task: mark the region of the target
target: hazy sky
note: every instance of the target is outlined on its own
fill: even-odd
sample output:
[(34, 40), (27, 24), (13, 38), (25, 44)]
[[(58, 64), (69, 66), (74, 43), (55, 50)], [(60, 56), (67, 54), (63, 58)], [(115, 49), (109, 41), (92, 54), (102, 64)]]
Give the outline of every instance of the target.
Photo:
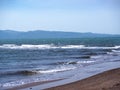
[(3, 30), (8, 29), (21, 31), (38, 30), (44, 30), (59, 31), (63, 31), (82, 32), (86, 32), (103, 33), (120, 34), (120, 0), (0, 0), (0, 30)]

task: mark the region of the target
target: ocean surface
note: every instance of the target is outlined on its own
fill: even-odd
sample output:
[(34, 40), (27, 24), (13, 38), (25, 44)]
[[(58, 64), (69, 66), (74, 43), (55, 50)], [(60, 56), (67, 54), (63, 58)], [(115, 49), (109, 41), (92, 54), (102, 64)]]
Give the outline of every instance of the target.
[(120, 63), (120, 37), (108, 37), (104, 38), (84, 38), (56, 39), (33, 39), (13, 40), (0, 40), (0, 88), (15, 87), (13, 86), (21, 85), (33, 82), (54, 80), (58, 79), (69, 78), (73, 76), (77, 73), (79, 73), (76, 71), (82, 70), (81, 67), (86, 67), (90, 65), (94, 65), (100, 63), (112, 62), (116, 62)]

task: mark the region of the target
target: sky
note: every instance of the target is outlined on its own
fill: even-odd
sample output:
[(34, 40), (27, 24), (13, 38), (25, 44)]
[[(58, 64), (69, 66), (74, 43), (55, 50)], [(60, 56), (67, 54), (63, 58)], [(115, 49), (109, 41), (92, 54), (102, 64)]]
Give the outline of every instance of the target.
[(91, 32), (96, 33), (115, 34), (120, 34), (120, 0), (0, 0), (0, 30), (7, 30), (26, 31), (41, 30), (56, 31), (75, 32)]

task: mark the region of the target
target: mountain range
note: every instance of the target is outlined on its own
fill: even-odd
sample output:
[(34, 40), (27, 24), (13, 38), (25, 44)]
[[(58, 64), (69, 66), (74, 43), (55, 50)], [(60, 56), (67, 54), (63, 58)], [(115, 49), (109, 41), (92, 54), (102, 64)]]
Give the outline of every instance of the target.
[(91, 33), (90, 32), (86, 33), (73, 32), (69, 32), (55, 31), (49, 31), (39, 30), (31, 31), (23, 32), (11, 30), (0, 30), (0, 39), (32, 39), (47, 38), (84, 38), (99, 37), (120, 37), (120, 35), (107, 34), (103, 34)]

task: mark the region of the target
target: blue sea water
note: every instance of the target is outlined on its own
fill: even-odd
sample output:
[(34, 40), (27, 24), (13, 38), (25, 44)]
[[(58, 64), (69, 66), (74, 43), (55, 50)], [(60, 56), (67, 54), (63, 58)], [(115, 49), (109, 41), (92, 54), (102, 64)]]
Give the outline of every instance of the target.
[(76, 72), (71, 74), (71, 70), (72, 72), (76, 69), (80, 70), (81, 67), (85, 67), (89, 65), (93, 65), (98, 63), (111, 62), (116, 62), (120, 63), (120, 37), (111, 37), (107, 38), (83, 38), (57, 39), (27, 39), (19, 40), (21, 39), (15, 40), (0, 40), (0, 87), (2, 88), (11, 87), (24, 84), (33, 82), (42, 81), (52, 80), (66, 78), (72, 77)]

